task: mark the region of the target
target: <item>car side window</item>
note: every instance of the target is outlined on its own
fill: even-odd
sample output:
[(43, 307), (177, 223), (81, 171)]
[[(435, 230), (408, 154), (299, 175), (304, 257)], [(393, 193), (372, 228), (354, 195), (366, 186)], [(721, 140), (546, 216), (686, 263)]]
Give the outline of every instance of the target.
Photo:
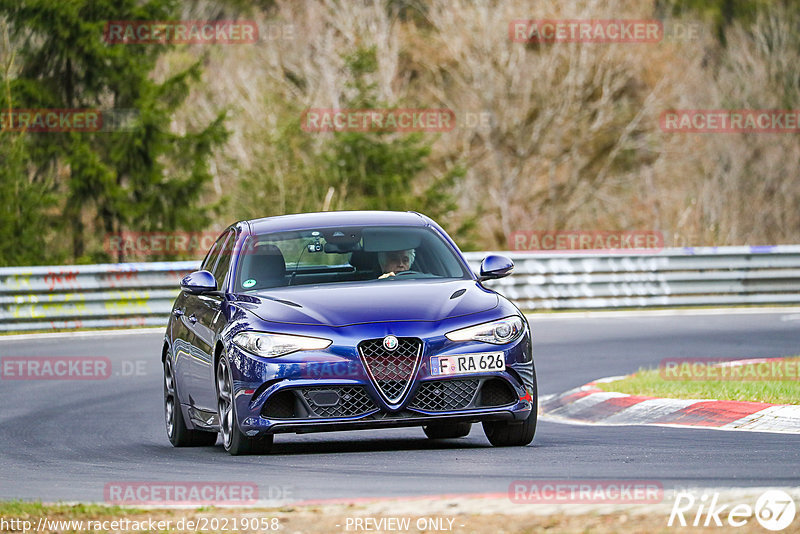
[(212, 272), (217, 282), (218, 288), (222, 290), (225, 279), (231, 263), (235, 241), (235, 231), (232, 230), (228, 232), (223, 245), (221, 246), (219, 260), (216, 266)]
[(212, 246), (201, 265), (201, 270), (206, 270), (213, 273), (213, 270), (218, 260), (221, 248), (223, 243), (223, 239), (228, 235), (225, 233), (218, 238)]

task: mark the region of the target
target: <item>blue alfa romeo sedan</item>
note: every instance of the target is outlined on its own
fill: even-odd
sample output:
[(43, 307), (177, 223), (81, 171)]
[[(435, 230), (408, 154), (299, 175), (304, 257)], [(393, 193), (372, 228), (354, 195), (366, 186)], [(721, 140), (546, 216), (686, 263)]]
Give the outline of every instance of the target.
[(210, 249), (199, 270), (184, 277), (168, 323), (162, 351), (166, 431), (173, 446), (212, 446), (219, 435), (226, 451), (233, 455), (269, 452), (275, 434), (420, 426), (430, 439), (466, 437), (473, 423), (481, 423), (489, 442), (496, 446), (525, 446), (533, 440), (537, 418), (537, 391), (529, 324), (518, 308), (481, 282), (506, 276), (514, 269), (511, 259), (491, 254), (482, 261), (479, 275), (474, 274), (451, 238), (433, 220), (414, 212), (357, 211), (298, 214), (238, 222), (225, 230)]

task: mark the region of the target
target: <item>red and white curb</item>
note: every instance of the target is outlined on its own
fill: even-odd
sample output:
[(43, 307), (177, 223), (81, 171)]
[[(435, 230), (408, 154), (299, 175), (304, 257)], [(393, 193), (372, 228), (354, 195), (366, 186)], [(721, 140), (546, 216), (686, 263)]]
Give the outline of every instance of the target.
[(690, 400), (658, 398), (603, 391), (596, 387), (597, 383), (618, 380), (625, 377), (612, 377), (597, 380), (558, 395), (552, 395), (540, 398), (540, 409), (544, 420), (605, 425), (642, 425), (696, 427), (729, 430), (800, 434), (800, 405), (781, 405), (757, 402), (709, 400)]

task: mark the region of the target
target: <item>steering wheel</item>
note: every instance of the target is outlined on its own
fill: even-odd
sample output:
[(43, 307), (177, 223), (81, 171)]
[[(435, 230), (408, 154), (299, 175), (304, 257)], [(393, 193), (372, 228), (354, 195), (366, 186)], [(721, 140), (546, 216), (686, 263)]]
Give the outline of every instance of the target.
[(397, 273), (395, 273), (395, 276), (401, 276), (409, 274), (425, 274), (418, 271), (412, 270), (406, 270), (408, 271), (404, 271)]

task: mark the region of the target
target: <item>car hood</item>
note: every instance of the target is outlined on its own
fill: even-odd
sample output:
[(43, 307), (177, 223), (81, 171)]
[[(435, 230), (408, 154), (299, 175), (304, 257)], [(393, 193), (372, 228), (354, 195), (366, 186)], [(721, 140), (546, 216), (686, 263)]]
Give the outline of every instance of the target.
[(500, 299), (497, 294), (482, 287), (474, 280), (413, 280), (406, 281), (393, 280), (327, 285), (289, 287), (249, 294), (234, 294), (234, 302), (265, 321), (294, 324), (340, 326), (366, 323), (400, 321), (435, 321), (482, 312), (496, 307)]

